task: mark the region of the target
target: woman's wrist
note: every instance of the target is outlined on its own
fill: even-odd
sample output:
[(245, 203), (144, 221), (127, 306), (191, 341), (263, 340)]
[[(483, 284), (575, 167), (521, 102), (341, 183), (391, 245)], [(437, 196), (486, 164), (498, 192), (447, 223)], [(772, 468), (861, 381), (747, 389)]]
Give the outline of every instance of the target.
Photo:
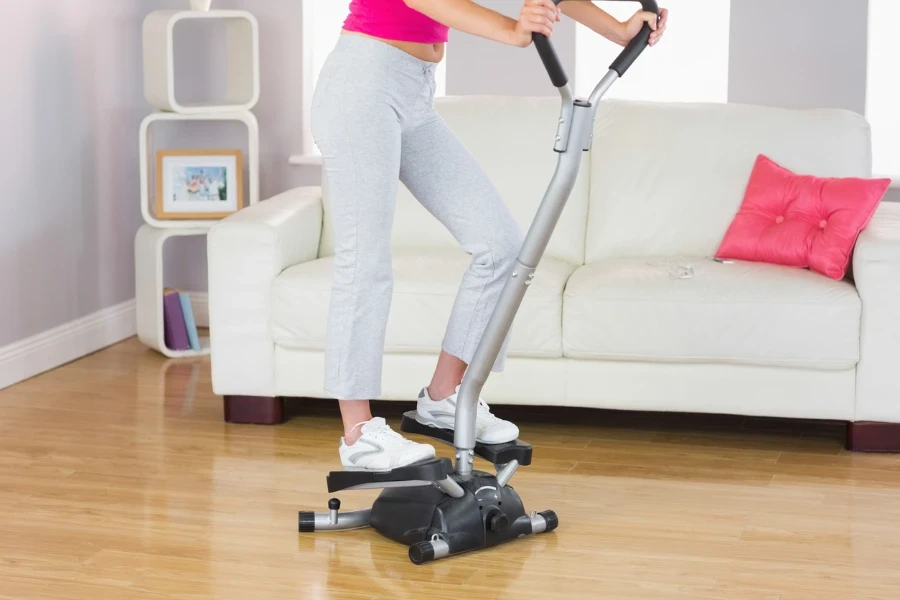
[(610, 40), (619, 45), (626, 46), (630, 40), (627, 38), (627, 23), (625, 22), (617, 21), (610, 35)]
[(504, 20), (498, 36), (496, 40), (501, 43), (512, 46), (521, 47), (521, 43), (519, 37), (520, 35), (518, 31), (518, 21), (508, 17), (504, 16)]

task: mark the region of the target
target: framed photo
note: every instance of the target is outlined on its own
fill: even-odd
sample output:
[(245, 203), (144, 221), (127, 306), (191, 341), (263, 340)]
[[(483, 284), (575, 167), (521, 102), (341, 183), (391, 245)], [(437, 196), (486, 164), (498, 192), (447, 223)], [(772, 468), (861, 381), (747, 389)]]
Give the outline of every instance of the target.
[(243, 159), (241, 150), (159, 150), (157, 154), (157, 196), (156, 219), (197, 219), (206, 220), (221, 219), (243, 208)]

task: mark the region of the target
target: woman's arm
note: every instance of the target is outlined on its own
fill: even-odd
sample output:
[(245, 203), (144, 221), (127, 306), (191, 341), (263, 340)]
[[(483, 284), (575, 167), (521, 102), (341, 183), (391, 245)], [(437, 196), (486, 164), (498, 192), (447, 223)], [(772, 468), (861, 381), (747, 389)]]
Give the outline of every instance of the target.
[(569, 0), (560, 5), (561, 12), (609, 40), (624, 46), (639, 32), (645, 22), (649, 23), (653, 31), (650, 36), (649, 45), (653, 46), (658, 42), (665, 30), (668, 14), (668, 9), (662, 9), (659, 18), (651, 12), (639, 11), (625, 22), (621, 22), (592, 2), (580, 0)]
[(407, 6), (451, 28), (502, 43), (522, 47), (528, 46), (532, 40), (532, 33), (537, 32), (549, 37), (552, 33), (554, 22), (559, 21), (559, 12), (551, 0), (525, 0), (518, 20), (512, 19), (478, 4), (471, 0), (404, 0)]

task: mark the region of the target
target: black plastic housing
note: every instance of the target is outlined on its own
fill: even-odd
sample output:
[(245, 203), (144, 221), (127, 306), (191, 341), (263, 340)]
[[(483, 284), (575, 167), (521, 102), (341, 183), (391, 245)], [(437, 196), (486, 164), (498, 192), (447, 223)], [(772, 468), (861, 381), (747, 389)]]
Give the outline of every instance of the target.
[(435, 535), (447, 543), (450, 555), (493, 546), (533, 533), (531, 518), (525, 511), (521, 499), (511, 486), (500, 487), (495, 476), (477, 470), (470, 476), (452, 476), (467, 492), (460, 498), (452, 498), (432, 486), (384, 489), (372, 507), (371, 526), (387, 538), (412, 546), (410, 556), (413, 561), (428, 559), (426, 543)]

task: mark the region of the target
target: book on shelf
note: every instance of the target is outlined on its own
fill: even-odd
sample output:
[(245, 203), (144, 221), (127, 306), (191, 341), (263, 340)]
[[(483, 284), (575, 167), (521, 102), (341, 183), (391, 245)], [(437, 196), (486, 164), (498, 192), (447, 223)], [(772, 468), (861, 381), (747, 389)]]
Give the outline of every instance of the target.
[(201, 348), (198, 331), (192, 307), (190, 298), (188, 293), (181, 291), (179, 295), (184, 320), (191, 349), (198, 352)]
[(165, 344), (172, 351), (185, 351), (192, 350), (197, 351), (201, 349), (198, 332), (189, 296), (187, 293), (176, 289), (166, 288), (164, 291), (163, 304), (164, 330)]

